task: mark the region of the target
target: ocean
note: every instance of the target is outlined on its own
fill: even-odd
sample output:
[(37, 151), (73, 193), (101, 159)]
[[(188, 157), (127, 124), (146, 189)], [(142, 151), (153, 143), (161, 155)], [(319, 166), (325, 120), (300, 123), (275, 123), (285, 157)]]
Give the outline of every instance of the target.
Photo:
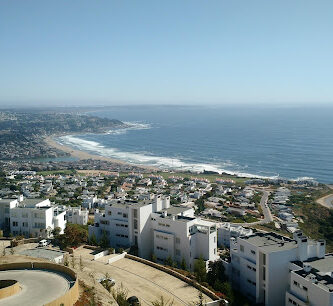
[(308, 177), (324, 183), (333, 183), (333, 107), (265, 107), (189, 106), (118, 106), (90, 113), (96, 116), (117, 119), (130, 124), (130, 128), (112, 131), (102, 134), (68, 135), (56, 139), (61, 143), (95, 154), (115, 158), (136, 164), (150, 165), (166, 169), (222, 172), (249, 177), (278, 177), (293, 179)]

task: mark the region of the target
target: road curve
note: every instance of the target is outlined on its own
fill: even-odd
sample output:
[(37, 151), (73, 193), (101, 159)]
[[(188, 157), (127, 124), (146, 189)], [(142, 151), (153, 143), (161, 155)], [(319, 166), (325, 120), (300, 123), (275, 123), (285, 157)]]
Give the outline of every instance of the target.
[(5, 271), (0, 271), (0, 280), (9, 279), (17, 280), (21, 287), (21, 291), (13, 296), (6, 298), (0, 300), (0, 306), (15, 306), (19, 305), (30, 306), (40, 306), (52, 301), (65, 294), (70, 289), (70, 283), (65, 277), (58, 273), (44, 270), (9, 270)]

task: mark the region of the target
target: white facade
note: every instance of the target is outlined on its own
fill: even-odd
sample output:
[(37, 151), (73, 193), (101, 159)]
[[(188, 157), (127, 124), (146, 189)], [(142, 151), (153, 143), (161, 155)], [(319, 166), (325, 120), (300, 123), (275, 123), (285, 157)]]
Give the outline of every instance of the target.
[(333, 306), (333, 255), (331, 254), (324, 257), (326, 258), (312, 259), (302, 263), (296, 261), (293, 265), (293, 270), (290, 274), (290, 286), (286, 294), (285, 305), (292, 305), (305, 306), (310, 305)]
[(37, 199), (26, 199), (21, 202), (15, 207), (10, 210), (10, 231), (14, 236), (18, 235), (22, 235), (26, 237), (40, 237), (47, 238), (52, 236), (52, 230), (57, 227), (61, 228), (61, 234), (65, 228), (66, 224), (65, 215), (65, 211), (60, 210), (56, 207), (52, 206), (49, 200)]
[(223, 223), (218, 224), (218, 246), (230, 247), (230, 238), (236, 238), (242, 236), (249, 236), (253, 234), (253, 230), (251, 229), (247, 229), (239, 225), (234, 225), (227, 222)]
[(1, 229), (5, 231), (9, 231), (10, 229), (10, 210), (18, 205), (18, 203), (19, 203), (17, 199), (1, 199), (0, 202), (0, 229)]
[[(288, 238), (274, 233), (259, 233), (246, 237), (231, 238), (230, 245), (231, 263), (227, 269), (233, 285), (245, 295), (256, 303), (272, 306), (276, 306), (285, 305), (285, 296), (289, 289), (290, 269), (291, 262), (296, 261), (304, 262), (310, 258), (324, 258), (325, 254), (325, 241), (311, 241), (300, 232), (296, 232), (293, 239)], [(322, 304), (312, 304), (316, 306)]]
[(147, 201), (139, 202), (127, 200), (123, 201), (113, 201), (112, 204), (106, 206), (104, 214), (99, 213), (95, 213), (95, 226), (89, 226), (89, 235), (94, 234), (98, 240), (106, 234), (112, 247), (120, 247), (127, 248), (133, 246), (137, 246), (140, 257), (150, 259), (153, 253), (158, 261), (162, 262), (170, 257), (179, 264), (184, 258), (189, 269), (193, 269), (195, 260), (201, 257), (206, 261), (213, 261), (217, 259), (217, 236), (215, 223), (200, 220), (194, 217), (194, 210), (190, 208), (175, 206), (170, 207), (170, 197), (158, 196), (152, 201)]
[(83, 225), (87, 225), (88, 221), (89, 211), (87, 210), (82, 210), (81, 207), (66, 207), (66, 219), (68, 223)]

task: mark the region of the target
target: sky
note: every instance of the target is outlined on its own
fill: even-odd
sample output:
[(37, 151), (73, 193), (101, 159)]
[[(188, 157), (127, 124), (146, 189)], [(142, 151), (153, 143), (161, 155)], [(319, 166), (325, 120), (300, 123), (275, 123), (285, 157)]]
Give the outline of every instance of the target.
[(141, 104), (292, 104), (308, 105), (333, 104), (333, 0), (217, 0), (202, 1), (195, 0), (141, 1), (113, 0), (68, 0), (38, 1), (0, 0), (0, 106), (57, 106)]

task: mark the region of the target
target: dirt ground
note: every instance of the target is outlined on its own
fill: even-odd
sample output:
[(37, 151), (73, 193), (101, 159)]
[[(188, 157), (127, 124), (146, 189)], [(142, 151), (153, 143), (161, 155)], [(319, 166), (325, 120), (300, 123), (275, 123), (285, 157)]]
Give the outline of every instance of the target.
[[(125, 258), (119, 260), (111, 264), (107, 264), (103, 258), (96, 261), (92, 260), (92, 250), (80, 248), (74, 252), (74, 268), (72, 256), (68, 256), (69, 267), (76, 271), (80, 280), (87, 287), (92, 288), (102, 305), (117, 305), (111, 294), (99, 283), (99, 279), (108, 276), (116, 281), (115, 289), (122, 287), (128, 292), (128, 298), (133, 295), (138, 297), (142, 305), (152, 305), (152, 302), (158, 300), (163, 297), (165, 301), (173, 302), (172, 306), (185, 305), (191, 305), (198, 300), (199, 291), (186, 283), (166, 273), (141, 263)], [(23, 255), (19, 255), (18, 252), (26, 248), (33, 248), (35, 244), (21, 246), (14, 248), (14, 254), (12, 255), (9, 248), (6, 248), (6, 255), (3, 257), (3, 246), (0, 242), (0, 263), (24, 262), (29, 261), (46, 261), (45, 259), (33, 258)], [(210, 297), (204, 296), (205, 303), (211, 301)]]

